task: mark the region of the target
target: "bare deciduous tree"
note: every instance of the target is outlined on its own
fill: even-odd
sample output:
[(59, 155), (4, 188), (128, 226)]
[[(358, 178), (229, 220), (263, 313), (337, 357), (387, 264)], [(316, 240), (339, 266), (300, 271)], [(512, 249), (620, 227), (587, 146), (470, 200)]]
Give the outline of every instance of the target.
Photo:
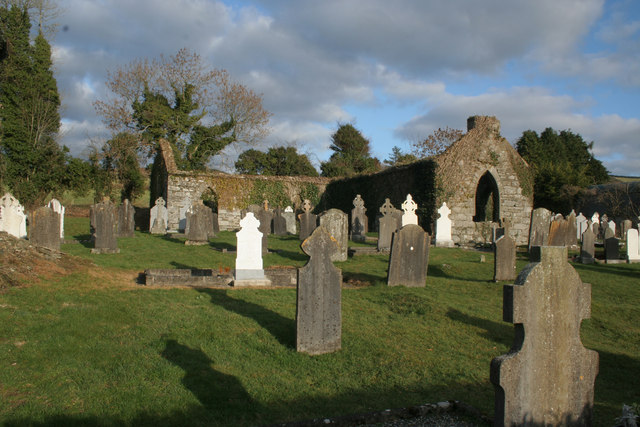
[(445, 151), (447, 147), (460, 138), (464, 134), (461, 130), (445, 127), (444, 129), (440, 128), (434, 131), (424, 139), (419, 139), (411, 144), (412, 149), (411, 153), (420, 159), (437, 155)]

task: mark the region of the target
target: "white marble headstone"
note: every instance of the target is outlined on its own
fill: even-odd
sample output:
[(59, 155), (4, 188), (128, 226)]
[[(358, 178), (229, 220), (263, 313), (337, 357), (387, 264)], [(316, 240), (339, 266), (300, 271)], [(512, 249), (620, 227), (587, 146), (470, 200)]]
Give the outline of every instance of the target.
[(452, 223), (449, 217), (451, 211), (445, 202), (438, 210), (439, 217), (436, 221), (436, 243), (435, 243), (437, 247), (451, 247), (454, 245), (452, 240), (451, 233)]
[(415, 212), (417, 209), (417, 204), (413, 201), (412, 196), (408, 193), (406, 200), (402, 203), (401, 207), (403, 211), (402, 220), (402, 226), (404, 227), (405, 225), (412, 224), (418, 225), (418, 218)]
[(588, 226), (587, 218), (581, 213), (576, 217), (577, 233), (577, 239), (580, 240), (582, 235)]
[(614, 236), (615, 236), (616, 230), (616, 224), (614, 220), (612, 220), (608, 222), (608, 226), (612, 231)]
[(263, 233), (259, 231), (260, 222), (252, 212), (247, 212), (245, 216), (240, 222), (241, 229), (236, 233), (237, 245), (237, 250), (235, 270), (235, 285), (244, 282), (259, 281), (264, 281), (265, 277), (263, 268), (262, 249), (262, 237)]
[(48, 203), (47, 207), (51, 208), (52, 210), (60, 215), (60, 238), (64, 240), (64, 220), (65, 208), (61, 203), (61, 202), (54, 198)]
[(627, 258), (628, 262), (640, 262), (640, 254), (639, 237), (639, 233), (637, 229), (632, 228), (627, 231), (626, 236)]
[(0, 231), (4, 231), (13, 236), (19, 238), (27, 238), (26, 225), (26, 216), (24, 212), (24, 207), (11, 194), (7, 193), (0, 199), (0, 206), (2, 210), (2, 216), (0, 222)]
[(598, 223), (599, 225), (600, 220), (600, 216), (598, 212), (596, 212), (592, 215), (591, 220), (592, 223)]

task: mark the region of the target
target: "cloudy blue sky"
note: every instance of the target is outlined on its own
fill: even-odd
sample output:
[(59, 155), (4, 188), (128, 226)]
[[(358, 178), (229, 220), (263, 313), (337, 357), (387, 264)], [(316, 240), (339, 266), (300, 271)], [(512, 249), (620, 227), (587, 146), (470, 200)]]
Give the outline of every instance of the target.
[[(263, 147), (294, 144), (317, 163), (330, 157), (330, 137), (339, 122), (353, 122), (370, 141), (374, 155), (385, 160), (395, 145), (408, 152), (411, 141), (425, 136), (435, 129), (447, 126), (465, 130), (468, 115), (495, 115), (501, 122), (503, 136), (514, 144), (524, 130), (569, 129), (594, 142), (594, 154), (614, 174), (640, 176), (640, 1), (634, 0), (326, 0), (249, 0), (227, 1), (202, 0), (61, 0), (60, 29), (53, 40), (56, 75), (63, 100), (63, 134), (61, 140), (76, 154), (84, 154), (91, 141), (99, 142), (108, 136), (93, 108), (93, 101), (106, 97), (105, 74), (137, 58), (173, 55), (184, 46), (200, 54), (212, 67), (227, 69), (233, 77), (262, 95), (265, 107), (272, 113), (271, 132)], [(244, 147), (230, 147), (222, 164), (230, 164)]]

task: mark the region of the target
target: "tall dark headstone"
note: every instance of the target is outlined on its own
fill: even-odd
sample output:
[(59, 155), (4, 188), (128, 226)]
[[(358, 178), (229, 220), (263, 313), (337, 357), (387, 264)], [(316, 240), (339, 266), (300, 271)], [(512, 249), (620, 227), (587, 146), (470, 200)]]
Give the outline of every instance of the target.
[(118, 237), (134, 237), (135, 223), (135, 209), (128, 199), (125, 199), (122, 204), (118, 208)]
[(284, 217), (280, 208), (276, 208), (274, 211), (272, 223), (273, 227), (273, 234), (282, 236), (283, 235), (287, 235), (287, 225), (285, 217)]
[(516, 276), (516, 246), (514, 241), (508, 234), (504, 234), (495, 241), (494, 248), (494, 281), (498, 281), (515, 280)]
[(300, 228), (299, 237), (300, 241), (303, 241), (311, 235), (315, 229), (317, 225), (317, 215), (311, 213), (313, 207), (312, 206), (309, 200), (305, 199), (302, 206), (303, 213), (298, 216), (300, 223)]
[[(393, 207), (389, 198), (386, 198), (384, 203), (379, 209), (382, 215), (379, 219), (378, 251), (387, 251), (391, 249), (392, 234), (398, 230), (398, 216), (394, 215), (398, 210)], [(401, 220), (401, 214), (400, 216), (400, 222)]]
[(391, 252), (389, 261), (388, 276), (387, 282), (388, 286), (396, 286), (403, 285), (409, 287), (424, 287), (426, 283), (428, 265), (430, 236), (418, 225), (410, 224), (403, 227), (393, 234)]
[(41, 207), (32, 212), (30, 216), (29, 231), (29, 239), (33, 244), (53, 250), (59, 251), (61, 242), (60, 235), (60, 225), (61, 215), (55, 212), (52, 208), (46, 207)]
[(90, 212), (90, 217), (93, 222), (93, 230), (94, 248), (90, 251), (97, 254), (112, 253), (120, 253), (117, 244), (117, 208), (108, 200), (104, 200), (103, 202), (93, 205)]
[(515, 325), (515, 341), (509, 353), (493, 359), (491, 363), (490, 377), (495, 389), (495, 426), (565, 426), (570, 425), (591, 426), (594, 394), (594, 384), (598, 369), (598, 353), (583, 347), (580, 338), (580, 327), (582, 320), (591, 317), (591, 286), (583, 283), (575, 270), (567, 261), (567, 247), (533, 247), (531, 262), (518, 277), (514, 285), (504, 285), (503, 319)]
[(316, 228), (311, 236), (302, 243), (301, 248), (310, 258), (309, 262), (303, 267), (298, 270), (297, 301), (296, 312), (296, 351), (315, 355), (333, 352), (341, 349), (341, 290), (342, 276), (341, 271), (333, 265), (331, 259), (332, 255), (340, 250), (338, 243), (323, 226)]
[(351, 212), (351, 225), (350, 236), (351, 240), (361, 242), (365, 240), (368, 227), (368, 220), (366, 214), (366, 209), (364, 206), (364, 201), (359, 194), (354, 198), (353, 203), (354, 207)]
[(544, 208), (537, 208), (532, 211), (531, 223), (530, 224), (529, 245), (529, 249), (534, 246), (540, 246), (547, 245), (551, 218), (551, 212)]
[(186, 223), (185, 234), (187, 239), (185, 242), (186, 245), (206, 245), (212, 232), (212, 220), (211, 209), (203, 204), (201, 200), (200, 201), (194, 202), (186, 212)]
[(595, 262), (595, 243), (596, 235), (593, 231), (592, 227), (587, 227), (585, 231), (582, 235), (582, 242), (581, 246), (580, 259), (581, 263), (586, 264), (590, 264)]
[(607, 227), (604, 232), (604, 247), (605, 263), (620, 263), (619, 243), (619, 239), (616, 238), (614, 232), (611, 228)]

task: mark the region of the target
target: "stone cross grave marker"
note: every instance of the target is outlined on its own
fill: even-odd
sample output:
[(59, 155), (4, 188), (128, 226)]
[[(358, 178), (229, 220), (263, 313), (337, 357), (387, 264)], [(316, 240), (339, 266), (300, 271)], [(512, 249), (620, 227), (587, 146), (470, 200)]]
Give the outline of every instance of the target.
[(378, 246), (377, 244), (378, 251), (389, 251), (391, 247), (392, 234), (397, 231), (398, 227), (397, 217), (395, 216), (396, 210), (391, 203), (389, 198), (386, 198), (384, 204), (378, 209), (382, 215), (379, 220), (379, 227)]
[(619, 244), (619, 239), (616, 238), (613, 230), (607, 226), (605, 231), (604, 238), (604, 247), (605, 263), (620, 263)]
[(27, 238), (26, 225), (26, 216), (24, 212), (24, 207), (20, 204), (18, 200), (8, 193), (5, 193), (3, 197), (0, 200), (0, 209), (2, 213), (0, 219), (0, 231), (4, 231), (17, 238)]
[(162, 197), (158, 197), (155, 202), (155, 206), (151, 208), (150, 213), (150, 224), (149, 229), (151, 234), (164, 234), (167, 232), (168, 220), (168, 211), (166, 207), (166, 203)]
[(300, 241), (303, 241), (311, 235), (315, 229), (317, 225), (317, 215), (311, 213), (313, 208), (310, 201), (307, 199), (305, 199), (302, 206), (303, 213), (299, 215), (300, 227), (300, 232), (299, 237)]
[(546, 245), (548, 241), (551, 218), (551, 212), (544, 208), (537, 208), (532, 211), (529, 239), (529, 249), (534, 246), (541, 246)]
[(402, 203), (401, 207), (403, 212), (402, 218), (402, 222), (401, 226), (403, 227), (410, 224), (418, 225), (418, 218), (415, 212), (419, 206), (413, 201), (411, 194), (407, 194), (406, 200)]
[(302, 249), (310, 258), (307, 264), (298, 270), (296, 318), (296, 351), (315, 355), (333, 352), (341, 349), (341, 290), (342, 276), (341, 271), (334, 266), (331, 260), (333, 254), (340, 251), (339, 244), (322, 225), (313, 230), (313, 234), (301, 244)]
[[(265, 254), (268, 252), (268, 236), (271, 232), (271, 222), (272, 216), (271, 212), (264, 209), (265, 204), (264, 201), (262, 207), (256, 204), (252, 204), (248, 206), (246, 210), (242, 213), (242, 217), (246, 216), (246, 214), (250, 212), (254, 214), (254, 216), (259, 222), (259, 230), (262, 234), (262, 238), (261, 242), (262, 246), (262, 253)], [(266, 201), (266, 206), (268, 206), (268, 202)]]
[(591, 316), (591, 285), (583, 284), (578, 274), (567, 261), (567, 247), (543, 247), (532, 248), (532, 261), (518, 277), (514, 285), (505, 285), (503, 293), (503, 321), (513, 323), (515, 328), (515, 341), (509, 353), (493, 359), (491, 363), (490, 379), (495, 389), (495, 426), (579, 425), (584, 426), (591, 425), (595, 379), (598, 372), (598, 353), (583, 347), (580, 338), (581, 321)]
[(288, 234), (292, 234), (293, 235), (297, 234), (297, 231), (295, 214), (292, 207), (291, 206), (287, 206), (282, 214), (285, 219), (286, 223), (286, 229)]
[(627, 260), (629, 263), (633, 263), (640, 262), (639, 230), (631, 228), (627, 230), (626, 235)]
[(203, 204), (201, 200), (194, 202), (186, 212), (186, 225), (185, 232), (186, 238), (185, 245), (206, 245), (212, 232), (212, 222), (211, 209)]
[(259, 229), (260, 223), (252, 212), (247, 212), (240, 222), (241, 229), (236, 233), (237, 247), (234, 281), (234, 286), (266, 286), (271, 283), (264, 275), (262, 252), (262, 233)]
[(277, 208), (274, 210), (272, 223), (273, 225), (273, 234), (281, 236), (287, 234), (287, 223), (285, 218), (280, 208)]
[(582, 242), (580, 256), (580, 262), (584, 264), (590, 264), (595, 262), (595, 242), (596, 236), (591, 227), (589, 225), (585, 231), (582, 235)]
[(41, 207), (32, 212), (30, 216), (29, 239), (33, 244), (47, 248), (52, 250), (59, 251), (61, 242), (60, 233), (60, 215), (51, 208), (47, 207)]
[(577, 240), (581, 240), (582, 236), (582, 235), (588, 226), (588, 222), (586, 217), (581, 213), (576, 217), (576, 225), (577, 229), (576, 232), (576, 236)]
[(133, 206), (128, 199), (125, 199), (122, 204), (118, 206), (118, 237), (134, 237), (135, 223), (135, 210)]
[(494, 281), (516, 280), (516, 246), (514, 241), (508, 234), (504, 234), (495, 241), (494, 248)]
[(453, 247), (454, 245), (451, 234), (452, 224), (451, 220), (449, 218), (451, 211), (445, 201), (442, 206), (438, 210), (439, 217), (436, 221), (436, 232), (435, 241), (436, 247)]
[(58, 199), (52, 198), (46, 206), (50, 208), (55, 212), (59, 214), (60, 218), (60, 230), (59, 232), (61, 240), (64, 240), (64, 222), (65, 208)]
[(362, 199), (360, 194), (357, 194), (353, 201), (354, 208), (351, 211), (351, 240), (359, 242), (365, 241), (368, 224), (368, 219), (366, 215), (366, 209), (364, 205), (364, 200)]
[(106, 199), (101, 202), (92, 206), (90, 214), (92, 221), (94, 243), (94, 247), (90, 253), (100, 254), (119, 253), (117, 245), (117, 209), (110, 200)]
[(338, 243), (339, 247), (339, 251), (333, 252), (331, 256), (331, 261), (347, 261), (348, 257), (348, 215), (340, 210), (338, 209), (331, 209), (319, 216), (319, 225), (323, 227)]
[(409, 287), (425, 287), (427, 274), (429, 253), (430, 236), (419, 226), (414, 224), (410, 224), (403, 227), (393, 235), (391, 252), (389, 260), (388, 275), (387, 282), (388, 286), (396, 286), (403, 285)]

